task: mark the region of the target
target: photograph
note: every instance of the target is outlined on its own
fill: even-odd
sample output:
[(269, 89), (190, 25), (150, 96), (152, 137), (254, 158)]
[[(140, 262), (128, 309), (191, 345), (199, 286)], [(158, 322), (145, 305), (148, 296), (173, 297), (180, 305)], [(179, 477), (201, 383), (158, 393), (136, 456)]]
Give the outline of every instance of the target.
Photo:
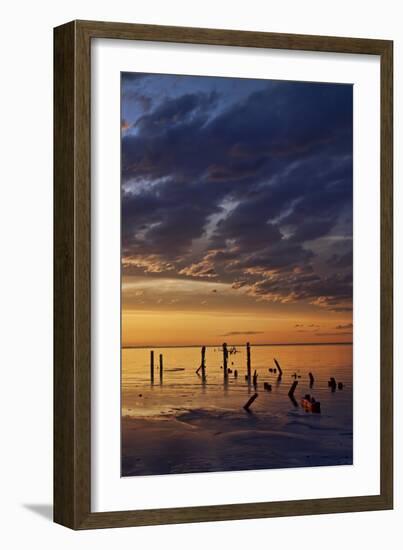
[(353, 464), (353, 84), (124, 72), (121, 76), (121, 476), (135, 476), (349, 465)]

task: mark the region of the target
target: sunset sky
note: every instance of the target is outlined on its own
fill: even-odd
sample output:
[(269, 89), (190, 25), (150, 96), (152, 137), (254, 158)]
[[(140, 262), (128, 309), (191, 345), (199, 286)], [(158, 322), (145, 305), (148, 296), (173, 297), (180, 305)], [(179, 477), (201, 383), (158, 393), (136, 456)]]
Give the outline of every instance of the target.
[(352, 86), (348, 85), (226, 78), (122, 73), (122, 346), (217, 345), (225, 341), (236, 344), (247, 342), (260, 343), (352, 342)]

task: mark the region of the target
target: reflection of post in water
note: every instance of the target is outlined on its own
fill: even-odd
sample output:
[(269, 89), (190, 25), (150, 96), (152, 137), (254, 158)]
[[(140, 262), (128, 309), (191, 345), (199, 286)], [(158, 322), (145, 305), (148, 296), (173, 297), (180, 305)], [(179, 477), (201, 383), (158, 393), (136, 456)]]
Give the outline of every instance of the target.
[(199, 371), (201, 371), (202, 375), (202, 381), (204, 385), (206, 381), (205, 358), (206, 348), (205, 346), (202, 346), (201, 351), (201, 363), (197, 370), (196, 369), (196, 373), (199, 377)]
[(155, 351), (151, 350), (150, 355), (150, 379), (152, 385), (154, 382), (154, 352)]
[(225, 383), (228, 379), (228, 354), (227, 343), (224, 342), (222, 346), (223, 350), (223, 360), (224, 378)]
[(159, 355), (159, 359), (160, 377), (160, 383), (162, 386), (163, 382), (163, 355), (161, 354)]
[(289, 398), (295, 407), (298, 407), (298, 403), (293, 395), (289, 395)]

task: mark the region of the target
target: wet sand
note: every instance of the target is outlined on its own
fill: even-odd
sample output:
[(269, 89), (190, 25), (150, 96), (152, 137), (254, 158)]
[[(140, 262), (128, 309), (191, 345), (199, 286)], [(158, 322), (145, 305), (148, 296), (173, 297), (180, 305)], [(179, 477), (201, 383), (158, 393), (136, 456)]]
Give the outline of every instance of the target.
[(339, 427), (328, 424), (323, 426), (322, 419), (312, 414), (296, 412), (290, 412), (286, 422), (278, 422), (277, 418), (270, 419), (248, 413), (202, 409), (190, 411), (183, 411), (176, 416), (170, 415), (157, 418), (140, 418), (126, 417), (122, 419), (122, 476), (261, 469), (337, 465), (352, 463), (352, 433), (340, 433)]

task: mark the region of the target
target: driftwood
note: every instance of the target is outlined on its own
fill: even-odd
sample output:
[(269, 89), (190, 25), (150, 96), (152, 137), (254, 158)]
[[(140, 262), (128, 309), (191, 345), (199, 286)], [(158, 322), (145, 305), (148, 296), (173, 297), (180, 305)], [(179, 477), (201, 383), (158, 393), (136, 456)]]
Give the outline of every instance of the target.
[(314, 413), (320, 413), (321, 411), (320, 402), (316, 401), (310, 394), (306, 394), (304, 398), (301, 400), (301, 404), (304, 408), (305, 410), (310, 411)]
[(246, 403), (243, 408), (247, 411), (249, 411), (249, 409), (252, 404), (256, 399), (258, 396), (257, 392), (250, 397), (250, 398)]

